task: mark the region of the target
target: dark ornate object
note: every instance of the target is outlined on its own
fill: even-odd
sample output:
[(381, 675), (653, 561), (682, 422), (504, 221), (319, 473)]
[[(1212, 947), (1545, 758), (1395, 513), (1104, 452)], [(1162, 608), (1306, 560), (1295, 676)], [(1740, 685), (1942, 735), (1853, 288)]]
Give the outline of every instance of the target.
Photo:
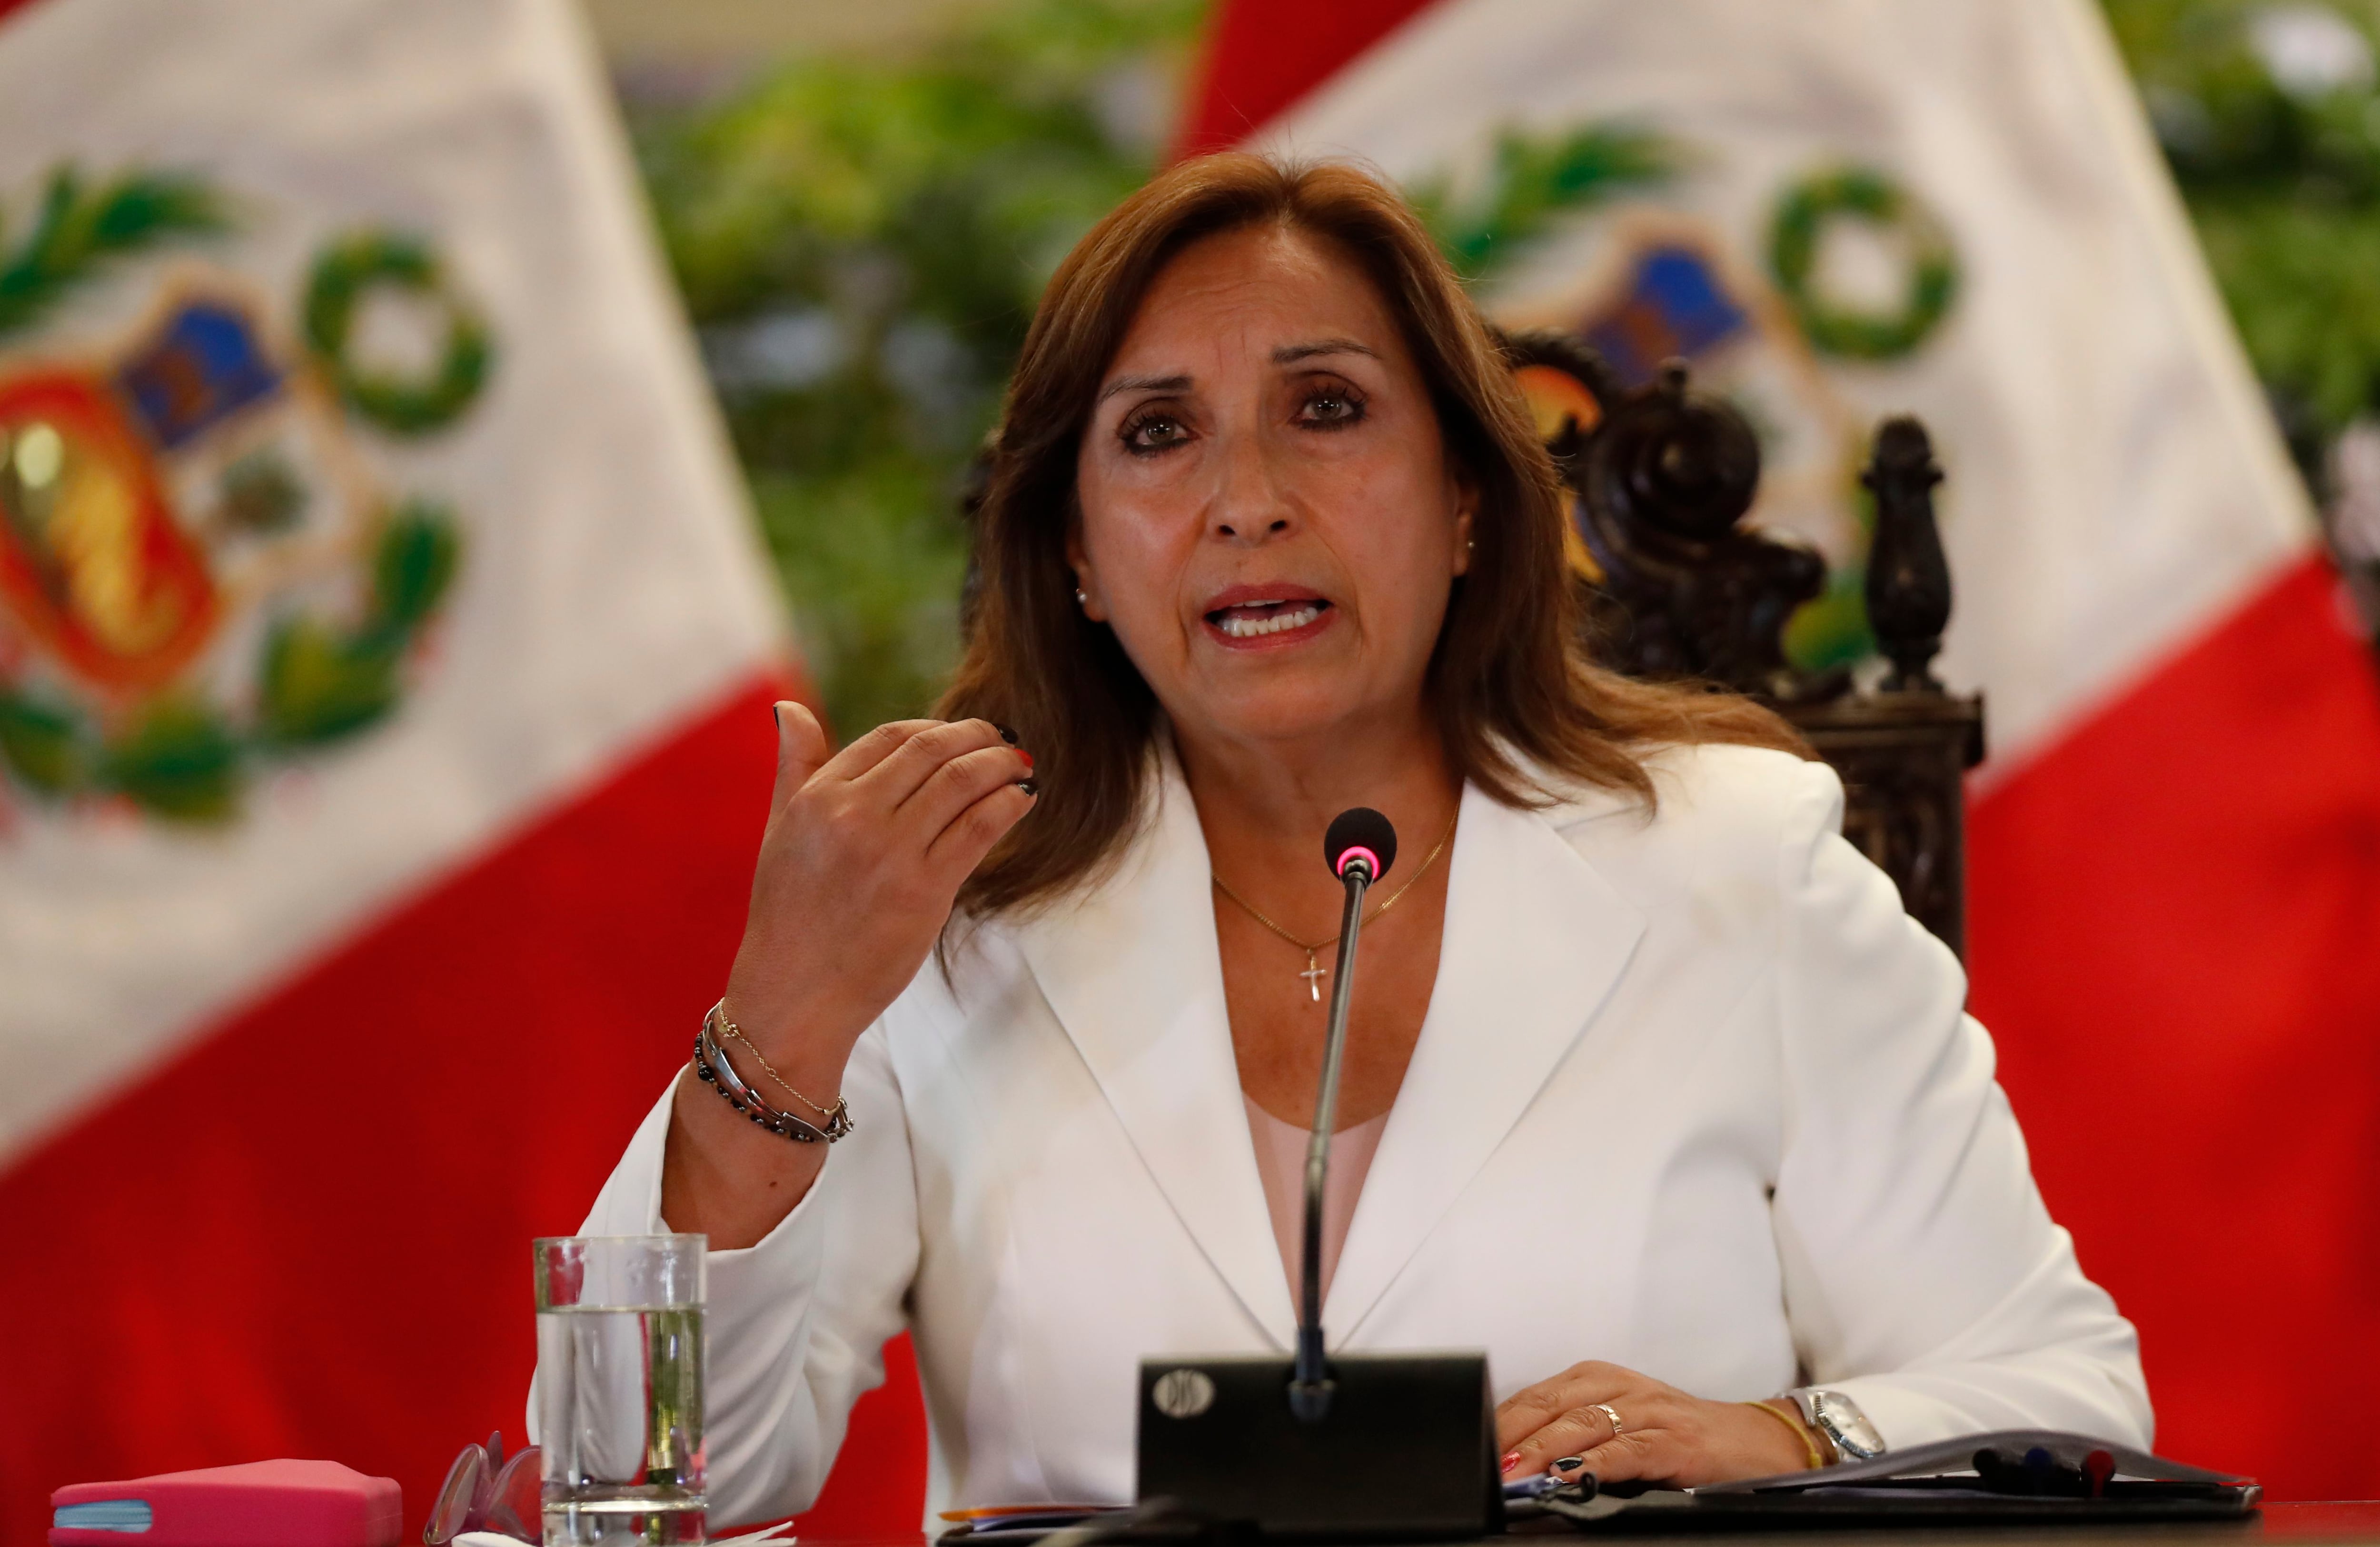
[(1845, 835), (1896, 881), (1907, 909), (1954, 950), (1963, 952), (1963, 774), (1984, 756), (1982, 699), (1949, 695), (1930, 670), (1951, 609), (1951, 583), (1933, 511), (1933, 490), (1942, 480), (1922, 423), (1906, 416), (1885, 422), (1863, 481), (1874, 494), (1876, 518), (1865, 591), (1871, 626), (1890, 671), (1872, 690), (1854, 690), (1849, 672), (1800, 673), (1785, 663), (1780, 634), (1792, 609), (1824, 591), (1826, 565), (1807, 547), (1737, 525), (1757, 493), (1758, 447), (1749, 424), (1725, 401), (1691, 390), (1683, 363), (1672, 362), (1649, 385), (1623, 394), (1593, 352), (1569, 335), (1536, 333), (1508, 338), (1508, 354), (1524, 376), (1556, 370), (1574, 383), (1593, 423), (1572, 412), (1547, 444), (1575, 500), (1583, 552), (1575, 552), (1597, 657), (1632, 676), (1699, 679), (1763, 698), (1787, 718), (1845, 780)]
[(1673, 361), (1651, 383), (1620, 398), (1580, 457), (1581, 535), (1600, 578), (1588, 593), (1602, 655), (1633, 676), (1700, 678), (1748, 692), (1787, 699), (1797, 686), (1782, 654), (1781, 629), (1795, 608), (1821, 592), (1827, 566), (1815, 551), (1737, 526), (1757, 492), (1761, 457), (1752, 428), (1727, 404), (1689, 389), (1684, 365)]
[(1932, 492), (1944, 476), (1933, 460), (1929, 438), (1919, 420), (1903, 415), (1887, 420), (1879, 429), (1871, 464), (1861, 481), (1875, 495), (1876, 516), (1865, 589), (1870, 625), (1893, 669), (1883, 684), (1888, 691), (1941, 689), (1929, 670), (1951, 611), (1951, 582), (1934, 513)]

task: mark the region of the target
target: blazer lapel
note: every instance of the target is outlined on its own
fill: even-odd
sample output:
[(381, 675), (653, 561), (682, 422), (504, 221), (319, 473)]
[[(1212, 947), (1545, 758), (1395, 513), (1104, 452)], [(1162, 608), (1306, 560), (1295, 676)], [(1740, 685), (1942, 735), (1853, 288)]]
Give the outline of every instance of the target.
[(1509, 1131), (1590, 1021), (1624, 968), (1645, 928), (1644, 917), (1537, 812), (1505, 807), (1472, 786), (1465, 789), (1453, 851), (1439, 973), (1419, 1040), (1361, 1194), (1324, 1309), (1334, 1346), (1349, 1339)]
[(1088, 1067), (1166, 1201), (1261, 1331), (1283, 1350), (1293, 1342), (1294, 1316), (1254, 1154), (1227, 1018), (1204, 834), (1170, 748), (1164, 752), (1150, 827), (1133, 844), (1118, 871), (1087, 894), (1024, 922), (1018, 943), (1043, 993)]

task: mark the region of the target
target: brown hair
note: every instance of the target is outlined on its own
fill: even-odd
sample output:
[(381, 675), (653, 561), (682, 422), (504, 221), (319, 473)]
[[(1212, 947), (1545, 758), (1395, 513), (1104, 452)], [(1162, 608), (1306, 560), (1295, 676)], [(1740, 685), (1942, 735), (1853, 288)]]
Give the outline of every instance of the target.
[(1034, 751), (1043, 798), (976, 871), (960, 894), (961, 908), (983, 916), (1048, 899), (1095, 873), (1123, 848), (1141, 813), (1157, 737), (1157, 700), (1108, 627), (1087, 620), (1075, 603), (1065, 539), (1079, 512), (1075, 483), (1078, 446), (1099, 385), (1149, 286), (1170, 259), (1198, 238), (1263, 223), (1318, 236), (1354, 260), (1379, 289), (1428, 384), (1451, 459), (1478, 493), (1470, 571), (1455, 581), (1425, 688), (1452, 768), (1498, 799), (1515, 806), (1550, 803), (1552, 780), (1615, 789), (1655, 802), (1643, 753), (1662, 745), (1731, 741), (1807, 752), (1779, 718), (1744, 698), (1627, 679), (1588, 660), (1564, 557), (1561, 489), (1497, 343), (1427, 232), (1396, 194), (1363, 171), (1342, 164), (1287, 165), (1237, 152), (1185, 161), (1160, 174), (1099, 222), (1062, 262), (1044, 293), (1010, 384), (976, 530), (981, 584), (966, 653), (938, 713), (1009, 725)]

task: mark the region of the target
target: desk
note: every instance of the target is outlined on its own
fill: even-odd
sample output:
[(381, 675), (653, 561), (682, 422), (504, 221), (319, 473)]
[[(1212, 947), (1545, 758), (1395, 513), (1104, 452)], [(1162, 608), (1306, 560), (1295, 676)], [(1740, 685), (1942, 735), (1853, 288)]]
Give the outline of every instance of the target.
[[(1539, 1547), (1563, 1541), (1585, 1542), (1600, 1540), (1713, 1543), (1715, 1547), (2216, 1547), (2254, 1541), (2319, 1547), (2380, 1547), (2380, 1501), (2267, 1504), (2258, 1517), (2241, 1522), (2165, 1526), (2134, 1525), (2084, 1528), (1821, 1530), (1680, 1534), (1625, 1530), (1606, 1527), (1584, 1533), (1553, 1522), (1540, 1522), (1518, 1536)], [(802, 1547), (926, 1547), (926, 1537), (849, 1539), (805, 1536)], [(1511, 1547), (1514, 1536), (1486, 1539), (1458, 1547)]]
[(2309, 1547), (2380, 1547), (2380, 1501), (2266, 1504), (2259, 1516), (2242, 1521), (2179, 1525), (2112, 1525), (2102, 1527), (1966, 1528), (1950, 1529), (1876, 1529), (1679, 1534), (1604, 1528), (1580, 1532), (1536, 1522), (1526, 1535), (1534, 1539), (1665, 1541), (1682, 1544), (1696, 1541), (1732, 1547), (2205, 1547), (2257, 1540), (2277, 1543), (2302, 1543)]

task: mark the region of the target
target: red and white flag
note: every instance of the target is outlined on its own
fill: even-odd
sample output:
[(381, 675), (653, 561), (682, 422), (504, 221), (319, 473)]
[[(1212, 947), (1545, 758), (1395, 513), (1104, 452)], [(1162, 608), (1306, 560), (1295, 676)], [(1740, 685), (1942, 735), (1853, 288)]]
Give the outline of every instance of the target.
[(1184, 142), (1365, 157), (1428, 199), (1482, 274), (1478, 294), (1500, 320), (1579, 332), (1629, 374), (1673, 354), (1742, 404), (1762, 432), (1767, 472), (1757, 518), (1814, 539), (1835, 563), (1839, 591), (1798, 617), (1790, 640), (1807, 659), (1856, 655), (1864, 533), (1852, 479), (1875, 421), (1898, 410), (1923, 416), (1949, 474), (1941, 503), (1959, 603), (1940, 668), (1955, 688), (1986, 694), (1993, 752), (1971, 786), (1970, 951), (1974, 1010), (1992, 1029), (2044, 1189), (2089, 1270), (2140, 1325), (2164, 1452), (2260, 1476), (2277, 1497), (2366, 1497), (2380, 1488), (2356, 1372), (2380, 1362), (2380, 688), (2102, 20), (2088, 0), (1439, 0), (1360, 6), (1234, 0), (1220, 11)]
[(528, 1240), (571, 1230), (722, 980), (739, 929), (774, 758), (769, 704), (789, 679), (784, 629), (725, 443), (650, 235), (600, 67), (568, 0), (37, 0), (0, 17), (0, 1309), (15, 1331), (0, 1385), (0, 1543), (41, 1541), (55, 1485), (285, 1455), (332, 1457), (403, 1481), (414, 1522), (460, 1445), (516, 1422), (533, 1357)]

